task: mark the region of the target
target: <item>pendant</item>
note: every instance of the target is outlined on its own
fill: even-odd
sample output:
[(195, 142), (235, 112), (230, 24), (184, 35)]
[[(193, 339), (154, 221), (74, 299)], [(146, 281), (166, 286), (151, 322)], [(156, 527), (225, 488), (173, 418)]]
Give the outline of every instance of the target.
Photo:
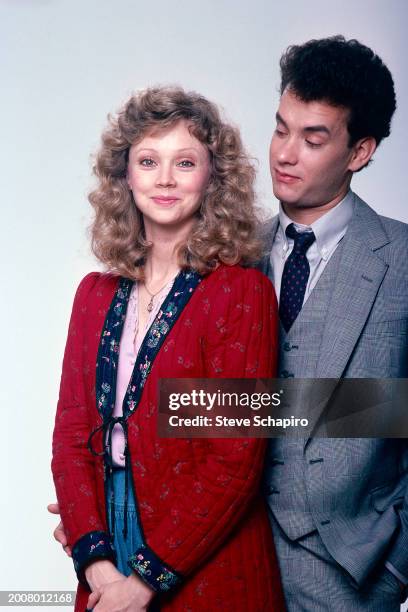
[(152, 296), (148, 305), (147, 306), (147, 311), (150, 313), (153, 309), (153, 296)]

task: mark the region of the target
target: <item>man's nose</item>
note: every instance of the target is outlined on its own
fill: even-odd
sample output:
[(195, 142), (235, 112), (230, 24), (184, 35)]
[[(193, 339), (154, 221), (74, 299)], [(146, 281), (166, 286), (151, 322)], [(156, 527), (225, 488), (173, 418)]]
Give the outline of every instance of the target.
[(288, 138), (280, 142), (280, 146), (278, 150), (277, 158), (279, 163), (286, 164), (295, 165), (298, 160), (298, 149), (297, 144), (293, 138)]
[(160, 165), (158, 174), (157, 179), (157, 183), (159, 186), (168, 187), (176, 185), (176, 180), (175, 180), (173, 168), (171, 164), (164, 163)]

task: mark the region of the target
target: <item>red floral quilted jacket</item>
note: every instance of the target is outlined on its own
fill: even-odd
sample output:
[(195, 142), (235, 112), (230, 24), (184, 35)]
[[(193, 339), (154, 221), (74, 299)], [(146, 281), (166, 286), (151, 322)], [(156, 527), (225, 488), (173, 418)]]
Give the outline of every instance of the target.
[[(221, 266), (200, 283), (166, 338), (152, 366), (138, 407), (128, 420), (128, 440), (131, 468), (148, 555), (162, 568), (177, 575), (178, 584), (168, 591), (158, 593), (161, 610), (176, 611), (271, 612), (284, 610), (279, 573), (265, 506), (259, 488), (266, 441), (261, 439), (160, 439), (157, 435), (157, 391), (159, 378), (249, 378), (274, 376), (277, 358), (277, 304), (271, 282), (258, 271), (237, 266)], [(104, 477), (103, 459), (92, 455), (87, 447), (88, 435), (103, 422), (96, 408), (95, 391), (95, 364), (104, 320), (118, 285), (118, 278), (107, 274), (91, 273), (83, 279), (76, 293), (67, 339), (54, 432), (52, 470), (68, 542), (75, 552), (85, 541), (93, 551), (88, 559), (112, 556), (105, 516)], [(78, 587), (75, 611), (84, 611), (89, 593), (86, 581), (82, 580)]]

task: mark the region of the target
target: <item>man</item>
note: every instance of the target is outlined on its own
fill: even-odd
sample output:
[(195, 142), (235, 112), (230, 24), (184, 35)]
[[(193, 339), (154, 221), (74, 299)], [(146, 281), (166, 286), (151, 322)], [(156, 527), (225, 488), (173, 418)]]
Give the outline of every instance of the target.
[[(270, 148), (270, 164), (274, 193), (280, 202), (280, 210), (267, 229), (270, 255), (261, 268), (272, 279), (280, 302), (281, 336), (280, 376), (303, 378), (386, 378), (407, 376), (408, 291), (406, 265), (408, 254), (408, 225), (378, 215), (349, 189), (353, 174), (367, 166), (381, 140), (389, 135), (391, 119), (396, 106), (392, 76), (379, 57), (356, 41), (337, 36), (290, 47), (281, 59), (281, 97)], [(379, 439), (271, 439), (266, 467), (266, 491), (288, 611), (398, 611), (408, 579), (408, 446), (405, 440)]]

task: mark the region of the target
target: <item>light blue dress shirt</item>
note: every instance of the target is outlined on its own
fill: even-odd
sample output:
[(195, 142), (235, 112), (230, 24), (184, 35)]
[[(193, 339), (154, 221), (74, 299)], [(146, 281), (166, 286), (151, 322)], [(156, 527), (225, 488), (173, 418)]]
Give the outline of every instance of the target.
[(280, 295), (282, 273), (286, 261), (293, 249), (294, 241), (286, 236), (285, 232), (288, 225), (294, 223), (296, 230), (301, 232), (308, 231), (313, 231), (316, 238), (315, 242), (311, 245), (306, 254), (310, 267), (310, 272), (303, 303), (305, 303), (338, 245), (345, 234), (354, 210), (354, 194), (350, 189), (346, 196), (333, 208), (309, 226), (293, 222), (286, 214), (281, 204), (279, 211), (279, 225), (276, 233), (271, 252), (271, 261), (273, 272), (273, 282), (278, 300)]

